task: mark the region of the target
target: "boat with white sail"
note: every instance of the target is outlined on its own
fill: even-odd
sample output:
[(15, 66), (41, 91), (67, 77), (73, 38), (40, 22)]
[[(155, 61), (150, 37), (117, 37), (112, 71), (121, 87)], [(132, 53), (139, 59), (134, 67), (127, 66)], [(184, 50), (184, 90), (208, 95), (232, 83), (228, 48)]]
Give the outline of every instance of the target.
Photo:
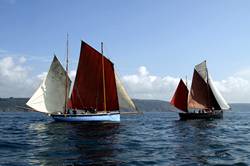
[(46, 77), (41, 85), (27, 103), (28, 106), (37, 111), (49, 114), (55, 121), (78, 122), (120, 122), (120, 109), (128, 109), (137, 113), (138, 111), (135, 105), (129, 96), (115, 72), (114, 65), (110, 60), (103, 55), (103, 50), (101, 53), (86, 43), (82, 41), (78, 66), (74, 83), (71, 94), (69, 91), (71, 82), (68, 76), (68, 68), (66, 65), (66, 72), (56, 57), (55, 56), (49, 71)]

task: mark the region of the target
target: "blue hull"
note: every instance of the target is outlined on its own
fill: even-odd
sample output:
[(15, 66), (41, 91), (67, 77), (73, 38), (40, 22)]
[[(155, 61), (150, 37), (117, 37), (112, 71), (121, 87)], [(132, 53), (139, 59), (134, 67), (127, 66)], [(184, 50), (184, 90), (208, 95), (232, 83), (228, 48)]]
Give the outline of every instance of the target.
[(107, 113), (89, 114), (65, 114), (67, 115), (61, 114), (52, 114), (51, 116), (55, 121), (66, 122), (120, 122), (120, 113), (118, 112), (109, 112), (111, 113)]

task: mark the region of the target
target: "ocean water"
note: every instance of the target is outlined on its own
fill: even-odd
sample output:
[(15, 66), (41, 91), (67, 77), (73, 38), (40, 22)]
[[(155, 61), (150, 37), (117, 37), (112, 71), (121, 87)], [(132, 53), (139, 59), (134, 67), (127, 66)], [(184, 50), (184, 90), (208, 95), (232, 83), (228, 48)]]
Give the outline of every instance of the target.
[(130, 115), (126, 115), (122, 116), (120, 124), (89, 124), (73, 123), (75, 124), (54, 122), (51, 118), (39, 113), (31, 112), (0, 112), (0, 165), (15, 165), (19, 166), (26, 165), (108, 165), (160, 165), (164, 166), (171, 165), (192, 165), (237, 165), (239, 166), (250, 165), (250, 105), (234, 105), (233, 110), (225, 113), (223, 119), (217, 120), (204, 120), (182, 121), (178, 121), (178, 114), (174, 112), (147, 112), (140, 116)]

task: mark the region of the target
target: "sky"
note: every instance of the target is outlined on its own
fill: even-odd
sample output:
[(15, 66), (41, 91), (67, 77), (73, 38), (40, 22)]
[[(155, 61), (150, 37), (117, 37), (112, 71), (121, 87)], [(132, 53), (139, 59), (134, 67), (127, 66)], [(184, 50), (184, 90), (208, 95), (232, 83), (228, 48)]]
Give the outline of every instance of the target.
[(65, 65), (66, 45), (66, 34), (69, 33), (69, 44), (70, 74), (73, 80), (77, 66), (80, 49), (80, 41), (83, 40), (100, 51), (100, 43), (104, 41), (104, 54), (114, 62), (116, 70), (128, 92), (132, 98), (151, 99), (170, 100), (178, 83), (179, 79), (187, 76), (190, 85), (194, 66), (207, 59), (208, 69), (217, 87), (228, 102), (246, 103), (250, 102), (250, 9), (250, 1), (245, 0), (146, 0), (73, 0), (0, 0), (0, 97), (30, 97), (46, 74), (55, 53), (61, 62)]

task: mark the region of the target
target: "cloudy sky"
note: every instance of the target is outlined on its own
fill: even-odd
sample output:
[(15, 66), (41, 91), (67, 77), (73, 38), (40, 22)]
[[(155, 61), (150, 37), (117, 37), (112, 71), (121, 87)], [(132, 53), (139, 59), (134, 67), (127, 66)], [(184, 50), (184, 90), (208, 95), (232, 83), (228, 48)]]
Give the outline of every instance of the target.
[(42, 80), (48, 69), (54, 53), (58, 56), (60, 60), (64, 65), (66, 50), (66, 34), (69, 33), (70, 39), (70, 71), (73, 79), (80, 50), (80, 40), (84, 40), (100, 51), (100, 42), (104, 42), (104, 54), (114, 62), (116, 69), (131, 97), (139, 98), (169, 100), (174, 92), (180, 77), (184, 78), (187, 76), (190, 84), (194, 65), (206, 59), (208, 63), (209, 71), (222, 95), (230, 102), (250, 102), (250, 24), (250, 1), (244, 0), (208, 0), (201, 1), (197, 0), (128, 0), (124, 1), (110, 0), (101, 1), (95, 0), (76, 0), (72, 1), (64, 0), (25, 0), (21, 1), (15, 0), (0, 0), (0, 97), (29, 97)]

